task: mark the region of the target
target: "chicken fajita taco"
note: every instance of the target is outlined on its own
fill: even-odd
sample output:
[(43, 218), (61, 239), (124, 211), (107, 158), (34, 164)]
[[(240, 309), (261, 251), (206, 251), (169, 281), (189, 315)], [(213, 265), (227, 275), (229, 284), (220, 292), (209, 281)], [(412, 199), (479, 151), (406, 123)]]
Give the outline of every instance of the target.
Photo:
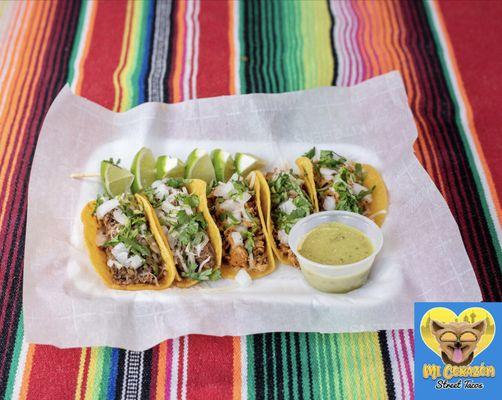
[(261, 200), (261, 205), (266, 222), (267, 230), (274, 253), (282, 263), (298, 267), (298, 262), (288, 243), (288, 236), (291, 229), (296, 222), (314, 212), (314, 207), (311, 196), (315, 196), (311, 188), (306, 180), (301, 178), (291, 170), (285, 170), (277, 169), (266, 174), (266, 180), (261, 182), (260, 187), (262, 193)]
[(165, 178), (154, 182), (144, 192), (141, 196), (150, 204), (155, 213), (161, 234), (166, 238), (175, 268), (176, 275), (174, 285), (181, 287), (189, 287), (203, 281), (220, 279), (222, 244), (218, 229), (208, 210), (206, 194), (206, 182), (197, 179)]
[(270, 274), (275, 268), (275, 261), (272, 248), (267, 236), (264, 216), (261, 209), (260, 197), (262, 193), (260, 189), (260, 182), (265, 179), (260, 171), (253, 171), (245, 178), (235, 173), (227, 182), (221, 182), (214, 186), (208, 198), (211, 212), (219, 229), (223, 243), (222, 275), (227, 278), (233, 278), (242, 268), (253, 278), (258, 278)]
[(89, 202), (82, 211), (81, 216), (84, 228), (84, 240), (93, 265), (95, 269), (108, 287), (115, 289), (127, 290), (164, 289), (170, 286), (175, 276), (174, 266), (165, 243), (157, 230), (155, 218), (149, 207), (139, 196), (130, 194), (123, 194), (113, 198), (98, 196), (98, 200)]
[(376, 169), (369, 165), (354, 162), (330, 150), (321, 150), (318, 157), (314, 147), (296, 162), (309, 184), (315, 191), (314, 207), (317, 211), (340, 210), (355, 212), (366, 216), (374, 220), (377, 225), (381, 226), (386, 218), (388, 203), (388, 194), (384, 181)]

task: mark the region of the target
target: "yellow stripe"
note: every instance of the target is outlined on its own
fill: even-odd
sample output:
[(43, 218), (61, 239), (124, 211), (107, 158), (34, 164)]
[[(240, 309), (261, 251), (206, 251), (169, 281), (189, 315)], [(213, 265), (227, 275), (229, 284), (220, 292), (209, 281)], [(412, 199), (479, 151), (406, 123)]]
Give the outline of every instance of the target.
[(126, 18), (122, 40), (122, 44), (121, 53), (118, 66), (114, 72), (113, 77), (113, 81), (115, 89), (115, 93), (113, 111), (121, 111), (121, 99), (120, 99), (122, 79), (122, 74), (121, 70), (124, 68), (126, 61), (126, 56), (128, 51), (127, 40), (129, 36), (131, 28), (131, 22), (133, 11), (133, 2), (128, 2), (126, 12)]
[(96, 372), (100, 370), (97, 365), (102, 364), (102, 351), (98, 348), (91, 348), (91, 353), (89, 367), (87, 377), (86, 391), (85, 396), (85, 400), (89, 400), (98, 397), (99, 383), (99, 377)]
[(87, 348), (83, 348), (81, 352), (81, 354), (79, 366), (79, 370), (77, 378), (77, 383), (75, 393), (75, 400), (80, 400), (81, 398), (80, 394), (81, 392), (83, 378), (84, 372), (85, 363), (87, 351)]

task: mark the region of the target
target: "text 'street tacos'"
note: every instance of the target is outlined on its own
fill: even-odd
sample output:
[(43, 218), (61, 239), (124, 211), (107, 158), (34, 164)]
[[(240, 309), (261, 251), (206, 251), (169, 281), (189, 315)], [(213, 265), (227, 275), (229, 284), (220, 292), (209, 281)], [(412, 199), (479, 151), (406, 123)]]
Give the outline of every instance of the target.
[(381, 227), (387, 214), (388, 202), (388, 196), (385, 184), (381, 176), (372, 166), (353, 162), (329, 150), (321, 150), (318, 158), (314, 148), (303, 157), (297, 161), (305, 177), (315, 189), (316, 196), (315, 207), (320, 211), (339, 210), (355, 212), (366, 216), (374, 220)]
[(261, 199), (261, 204), (263, 212), (265, 216), (267, 230), (274, 252), (282, 263), (298, 267), (298, 262), (288, 243), (288, 236), (291, 229), (296, 222), (314, 212), (314, 207), (311, 197), (311, 192), (309, 184), (306, 180), (302, 179), (291, 170), (282, 170), (278, 169), (266, 174), (266, 180), (260, 184), (262, 194)]
[(176, 270), (176, 278), (174, 284), (179, 287), (190, 287), (201, 281), (216, 280), (220, 278), (220, 272), (222, 248), (221, 237), (208, 209), (206, 195), (206, 182), (196, 179), (188, 180), (180, 178), (165, 178), (154, 182), (144, 193), (144, 199), (150, 203), (157, 217), (161, 234), (165, 236)]
[(234, 174), (228, 182), (221, 182), (214, 187), (209, 196), (210, 209), (217, 225), (223, 241), (223, 250), (222, 273), (223, 277), (232, 278), (243, 268), (253, 278), (258, 278), (270, 274), (275, 268), (275, 262), (272, 248), (266, 234), (265, 221), (261, 207), (260, 197), (262, 193), (260, 189), (260, 182), (264, 180), (263, 174), (258, 171), (252, 171), (247, 178)]
[(164, 289), (170, 286), (175, 276), (174, 266), (171, 261), (168, 252), (156, 230), (157, 221), (148, 204), (144, 204), (140, 198), (131, 194), (123, 194), (114, 198), (98, 197), (98, 200), (89, 202), (82, 211), (81, 216), (84, 228), (84, 240), (93, 265), (95, 269), (109, 288), (126, 290)]

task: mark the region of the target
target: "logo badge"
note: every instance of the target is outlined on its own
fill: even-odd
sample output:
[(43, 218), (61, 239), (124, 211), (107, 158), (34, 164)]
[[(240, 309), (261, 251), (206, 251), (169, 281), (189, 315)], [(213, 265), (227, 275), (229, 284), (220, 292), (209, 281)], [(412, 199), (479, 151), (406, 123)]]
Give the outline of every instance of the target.
[(502, 319), (502, 310), (501, 303), (415, 303), (415, 383), (417, 399), (460, 399), (465, 398), (488, 399), (502, 389), (502, 385), (496, 373), (497, 361), (502, 359), (501, 345), (496, 333), (496, 318)]

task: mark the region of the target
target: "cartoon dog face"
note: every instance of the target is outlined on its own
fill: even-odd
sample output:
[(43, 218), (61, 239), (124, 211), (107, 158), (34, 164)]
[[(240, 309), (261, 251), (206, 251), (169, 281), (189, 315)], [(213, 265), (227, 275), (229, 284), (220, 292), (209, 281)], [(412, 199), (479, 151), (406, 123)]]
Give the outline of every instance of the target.
[(487, 324), (485, 319), (471, 324), (466, 322), (459, 322), (443, 323), (439, 321), (432, 320), (430, 328), (433, 335), (434, 335), (440, 346), (442, 357), (444, 363), (458, 366), (469, 365), (472, 361), (474, 357), (474, 352), (481, 337), (485, 332)]

